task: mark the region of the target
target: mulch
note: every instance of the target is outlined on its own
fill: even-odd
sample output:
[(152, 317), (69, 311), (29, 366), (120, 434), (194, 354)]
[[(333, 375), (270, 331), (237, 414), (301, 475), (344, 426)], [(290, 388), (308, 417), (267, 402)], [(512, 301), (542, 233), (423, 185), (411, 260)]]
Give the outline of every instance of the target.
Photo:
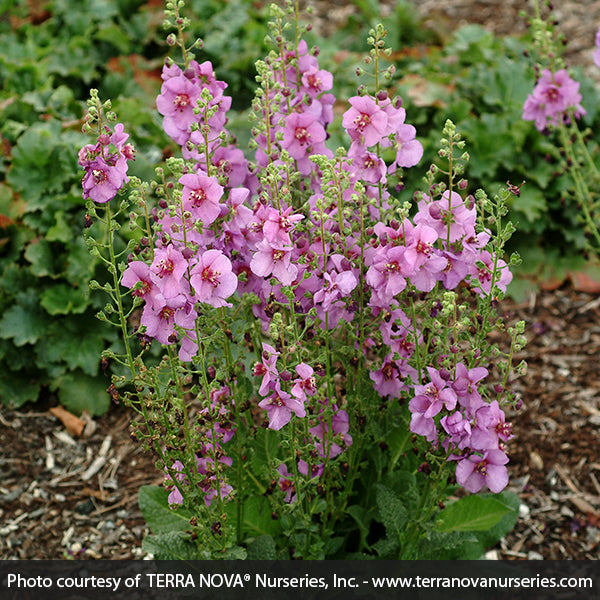
[[(510, 487), (521, 499), (520, 517), (516, 527), (487, 557), (493, 559), (599, 559), (600, 549), (600, 296), (577, 291), (567, 282), (558, 290), (533, 292), (528, 302), (518, 305), (508, 300), (503, 303), (508, 321), (526, 320), (529, 343), (516, 359), (526, 359), (529, 372), (513, 385), (523, 398), (523, 409), (511, 416), (515, 437), (510, 443)], [(38, 404), (30, 410), (12, 411), (0, 410), (0, 559), (57, 559), (68, 557), (91, 559), (126, 559), (143, 557), (141, 542), (147, 530), (137, 504), (137, 491), (141, 485), (161, 483), (162, 478), (149, 457), (129, 438), (128, 425), (131, 415), (125, 408), (113, 407), (108, 414), (87, 424), (82, 437), (71, 436), (61, 421)]]

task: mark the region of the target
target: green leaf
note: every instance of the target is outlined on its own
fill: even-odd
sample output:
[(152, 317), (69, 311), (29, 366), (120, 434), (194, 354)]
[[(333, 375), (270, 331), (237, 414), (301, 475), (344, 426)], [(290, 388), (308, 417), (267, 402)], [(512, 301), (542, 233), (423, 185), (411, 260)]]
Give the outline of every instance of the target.
[(62, 405), (70, 411), (79, 414), (84, 410), (88, 411), (93, 415), (101, 415), (107, 412), (110, 405), (110, 397), (106, 390), (108, 386), (107, 379), (103, 376), (93, 378), (79, 371), (74, 371), (65, 374), (60, 377), (56, 385), (58, 389), (58, 396)]
[(53, 252), (52, 245), (45, 240), (38, 239), (31, 242), (27, 247), (25, 251), (25, 257), (31, 264), (31, 271), (38, 277), (46, 277), (44, 276), (55, 277), (58, 275), (58, 269), (55, 263), (56, 254)]
[(73, 313), (78, 314), (84, 312), (88, 304), (86, 296), (82, 290), (65, 284), (57, 284), (47, 289), (41, 296), (41, 304), (50, 315), (56, 315)]
[(0, 338), (9, 339), (13, 339), (15, 346), (22, 346), (26, 344), (35, 344), (37, 340), (45, 334), (47, 325), (47, 321), (40, 309), (34, 294), (30, 292), (29, 294), (25, 293), (19, 294), (16, 299), (17, 303), (7, 310), (0, 321)]
[(261, 535), (249, 542), (247, 546), (247, 560), (277, 560), (277, 550), (275, 541), (271, 535)]
[(97, 320), (92, 315), (84, 314), (78, 317), (73, 317), (56, 319), (49, 325), (45, 336), (40, 339), (36, 346), (36, 364), (41, 368), (48, 369), (50, 364), (57, 363), (68, 365), (71, 370), (79, 368), (85, 373), (95, 377), (98, 373), (101, 355), (111, 331), (107, 331), (105, 325)]
[(28, 402), (35, 402), (38, 398), (40, 390), (40, 382), (20, 372), (12, 372), (8, 373), (0, 373), (0, 397), (3, 404), (11, 409), (16, 409)]
[[(272, 518), (272, 510), (271, 505), (267, 498), (260, 496), (250, 496), (244, 503), (243, 531), (252, 536), (269, 535), (275, 536), (281, 532), (281, 525), (279, 521)], [(235, 520), (236, 501), (227, 503), (229, 518)]]
[(210, 558), (207, 556), (202, 556), (197, 545), (189, 541), (189, 536), (181, 531), (171, 531), (156, 535), (150, 535), (143, 539), (142, 548), (145, 552), (152, 554), (155, 560), (196, 560)]
[(471, 532), (488, 530), (496, 525), (502, 517), (512, 511), (511, 507), (493, 497), (487, 496), (471, 495), (460, 499), (449, 505), (440, 513), (436, 524), (437, 529), (442, 532)]
[(55, 213), (56, 223), (48, 231), (46, 235), (46, 240), (51, 241), (59, 241), (65, 243), (70, 243), (73, 239), (73, 233), (70, 226), (68, 224), (65, 219), (65, 215), (63, 211), (58, 211)]
[(182, 532), (190, 528), (190, 521), (192, 514), (183, 508), (171, 509), (168, 503), (168, 494), (167, 490), (159, 486), (155, 486), (145, 485), (140, 488), (139, 493), (138, 501), (140, 509), (151, 531), (156, 534), (161, 534), (171, 532)]
[(402, 501), (394, 491), (379, 483), (376, 487), (376, 499), (379, 512), (389, 538), (397, 540), (401, 535), (406, 525), (408, 519), (408, 515), (405, 507)]

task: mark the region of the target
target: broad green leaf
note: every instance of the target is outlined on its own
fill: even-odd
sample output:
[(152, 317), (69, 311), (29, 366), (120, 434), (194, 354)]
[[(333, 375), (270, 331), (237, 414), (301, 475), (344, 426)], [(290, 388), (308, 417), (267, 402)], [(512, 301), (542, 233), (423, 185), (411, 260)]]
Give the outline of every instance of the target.
[(168, 503), (168, 491), (162, 487), (146, 485), (140, 488), (139, 492), (138, 501), (140, 509), (151, 531), (156, 534), (160, 534), (177, 531), (182, 532), (190, 528), (190, 520), (192, 515), (186, 510), (181, 508), (171, 509)]
[(55, 214), (56, 223), (48, 231), (46, 235), (46, 240), (51, 241), (58, 241), (68, 243), (73, 240), (73, 233), (71, 228), (66, 221), (64, 211), (57, 211)]
[(43, 239), (32, 241), (27, 247), (25, 251), (25, 257), (31, 264), (32, 272), (38, 277), (46, 277), (44, 276), (54, 277), (58, 275), (59, 268), (55, 265), (56, 255), (50, 243)]
[[(264, 496), (251, 496), (244, 502), (244, 510), (243, 527), (245, 532), (252, 536), (265, 535), (276, 535), (281, 531), (281, 526), (278, 520), (272, 518), (272, 510), (270, 502)], [(227, 503), (228, 509), (235, 510), (236, 506), (235, 501)]]
[(436, 525), (437, 529), (442, 532), (471, 532), (488, 530), (496, 525), (502, 517), (512, 511), (511, 507), (492, 497), (487, 497), (476, 495), (471, 495), (460, 499), (447, 506), (439, 515)]
[(50, 315), (72, 314), (79, 314), (85, 311), (88, 305), (86, 294), (80, 289), (64, 284), (57, 284), (47, 289), (41, 296), (41, 304)]
[(84, 410), (88, 411), (93, 415), (102, 415), (108, 410), (111, 400), (107, 391), (108, 385), (107, 378), (103, 376), (93, 378), (79, 371), (73, 371), (63, 375), (58, 379), (57, 386), (58, 396), (62, 405), (70, 411), (79, 414)]
[(0, 373), (0, 398), (3, 404), (12, 409), (17, 409), (27, 402), (35, 402), (38, 398), (40, 390), (40, 382), (27, 376), (27, 375), (20, 372)]
[(13, 339), (15, 346), (22, 346), (26, 344), (35, 344), (37, 340), (45, 334), (47, 325), (47, 321), (39, 307), (37, 301), (32, 293), (27, 294), (23, 293), (17, 297), (17, 303), (7, 310), (0, 321), (0, 338), (9, 339)]

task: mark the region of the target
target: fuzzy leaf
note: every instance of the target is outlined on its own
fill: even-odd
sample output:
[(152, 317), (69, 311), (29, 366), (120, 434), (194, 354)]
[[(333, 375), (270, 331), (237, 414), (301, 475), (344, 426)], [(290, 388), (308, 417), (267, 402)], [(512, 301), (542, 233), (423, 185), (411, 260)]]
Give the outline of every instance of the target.
[(387, 534), (390, 539), (397, 540), (400, 536), (408, 520), (408, 515), (404, 504), (395, 492), (382, 484), (378, 484), (376, 488), (376, 494), (377, 504), (382, 521), (386, 529)]
[(138, 501), (140, 509), (151, 531), (156, 534), (162, 534), (175, 531), (182, 532), (190, 528), (190, 523), (191, 513), (181, 508), (175, 509), (170, 508), (168, 502), (168, 491), (159, 486), (155, 486), (145, 485), (140, 488), (139, 492)]
[(187, 535), (181, 531), (171, 531), (156, 535), (150, 535), (143, 539), (142, 547), (145, 552), (152, 554), (155, 560), (197, 560), (201, 557), (197, 545), (189, 541)]

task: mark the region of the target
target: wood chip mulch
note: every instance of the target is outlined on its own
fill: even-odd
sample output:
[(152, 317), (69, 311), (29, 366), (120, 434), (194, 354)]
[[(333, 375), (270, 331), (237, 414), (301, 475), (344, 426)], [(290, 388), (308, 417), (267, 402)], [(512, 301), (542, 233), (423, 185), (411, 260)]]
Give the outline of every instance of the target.
[[(493, 559), (599, 559), (600, 551), (600, 296), (575, 291), (569, 283), (558, 290), (535, 293), (526, 304), (504, 303), (510, 320), (525, 319), (529, 343), (518, 359), (524, 358), (529, 366), (527, 375), (514, 384), (523, 397), (523, 410), (511, 416), (515, 437), (510, 444), (510, 489), (521, 496), (521, 515), (515, 530), (487, 555)], [(160, 483), (162, 476), (128, 436), (129, 412), (115, 407), (107, 415), (87, 424), (82, 437), (71, 436), (60, 418), (37, 405), (30, 409), (12, 412), (0, 408), (0, 559), (59, 559), (64, 557), (129, 559), (142, 557), (141, 542), (147, 530), (137, 505), (137, 491), (141, 485)]]

